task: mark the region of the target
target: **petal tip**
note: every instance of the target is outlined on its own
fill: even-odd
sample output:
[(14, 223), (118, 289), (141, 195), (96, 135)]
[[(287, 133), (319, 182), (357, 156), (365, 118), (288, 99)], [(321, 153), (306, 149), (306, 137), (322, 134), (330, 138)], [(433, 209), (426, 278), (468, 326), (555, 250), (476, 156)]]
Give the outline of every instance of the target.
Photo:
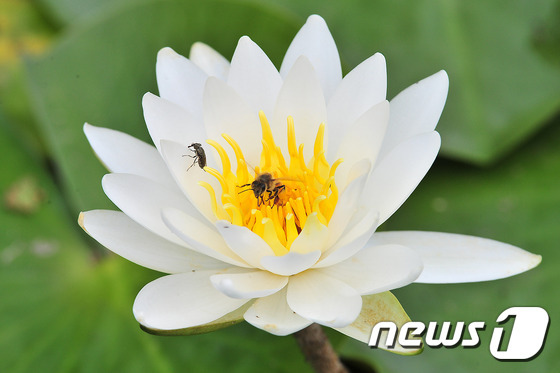
[(193, 53), (195, 54), (199, 52), (207, 50), (211, 48), (206, 44), (202, 42), (198, 41), (192, 44), (189, 55), (190, 57)]
[(158, 96), (150, 92), (147, 92), (143, 95), (142, 100), (142, 104), (144, 107), (147, 103), (155, 101)]
[(424, 79), (425, 80), (431, 80), (433, 83), (433, 89), (437, 90), (439, 88), (441, 92), (444, 92), (446, 97), (448, 92), (449, 86), (449, 77), (446, 71), (447, 70), (441, 70), (436, 73)]
[(179, 55), (170, 47), (165, 47), (161, 49), (160, 49), (157, 54), (157, 58), (158, 62), (161, 58), (166, 58), (175, 57)]
[(101, 182), (102, 188), (107, 196), (109, 196), (110, 195), (106, 193), (110, 193), (110, 189), (113, 184), (114, 178), (112, 175), (116, 175), (112, 173), (107, 173), (109, 174), (106, 174), (102, 177)]
[(245, 35), (241, 37), (238, 42), (238, 46), (242, 44), (254, 44), (254, 43), (250, 37), (246, 35)]
[(78, 218), (78, 224), (85, 232), (89, 234), (85, 227), (85, 223), (84, 222), (85, 216), (84, 212), (80, 212)]
[(326, 23), (325, 21), (320, 15), (316, 14), (312, 14), (307, 18), (306, 23), (315, 24), (325, 25), (326, 27)]
[(447, 74), (446, 70), (443, 69), (441, 70), (435, 74), (443, 80), (449, 80), (448, 74)]
[(538, 266), (542, 261), (542, 256), (540, 255), (535, 254), (531, 254), (531, 257), (530, 257), (528, 270), (532, 269)]
[(380, 52), (376, 52), (373, 56), (379, 59), (385, 60), (385, 56)]

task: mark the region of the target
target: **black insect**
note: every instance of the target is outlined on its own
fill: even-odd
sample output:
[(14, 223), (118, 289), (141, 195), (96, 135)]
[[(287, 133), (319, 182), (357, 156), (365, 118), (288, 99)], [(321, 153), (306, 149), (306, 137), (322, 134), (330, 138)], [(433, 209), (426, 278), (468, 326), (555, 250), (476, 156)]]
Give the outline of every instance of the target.
[(198, 162), (199, 167), (202, 169), (207, 165), (205, 152), (201, 144), (199, 143), (192, 143), (188, 148), (195, 154), (193, 155), (187, 155), (195, 160), (193, 162), (191, 165), (187, 170), (188, 171), (189, 170)]
[[(274, 199), (274, 203), (278, 203), (278, 195), (281, 191), (285, 190), (285, 185), (281, 183), (278, 179), (273, 178), (272, 174), (268, 173), (263, 173), (257, 175), (255, 179), (252, 183), (240, 186), (241, 188), (249, 186), (251, 187), (239, 193), (241, 193), (252, 190), (257, 201), (259, 206), (264, 203)], [(268, 195), (264, 196), (266, 192)]]

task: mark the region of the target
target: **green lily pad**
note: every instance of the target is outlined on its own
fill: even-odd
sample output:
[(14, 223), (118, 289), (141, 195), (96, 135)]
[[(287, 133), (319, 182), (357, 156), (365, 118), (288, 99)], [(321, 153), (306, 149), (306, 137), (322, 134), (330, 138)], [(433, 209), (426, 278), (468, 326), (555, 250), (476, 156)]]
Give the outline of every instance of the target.
[(80, 23), (90, 18), (96, 18), (102, 13), (114, 11), (124, 7), (132, 5), (135, 3), (141, 3), (145, 0), (36, 0), (47, 17), (53, 22), (62, 27)]
[(25, 141), (26, 145), (34, 149), (39, 153), (43, 151), (42, 145), (35, 126), (27, 92), (23, 65), (23, 61), (26, 56), (36, 56), (44, 52), (52, 42), (54, 32), (41, 16), (34, 3), (27, 0), (20, 1), (0, 0), (0, 106), (5, 116), (10, 119), (11, 130), (17, 133)]

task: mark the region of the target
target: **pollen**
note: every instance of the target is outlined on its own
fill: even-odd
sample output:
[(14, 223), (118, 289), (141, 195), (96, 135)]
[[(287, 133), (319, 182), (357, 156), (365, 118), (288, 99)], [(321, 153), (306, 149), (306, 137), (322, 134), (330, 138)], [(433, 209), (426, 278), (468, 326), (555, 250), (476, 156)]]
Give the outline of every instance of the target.
[[(216, 193), (210, 184), (202, 182), (198, 183), (207, 190), (213, 211), (217, 219), (227, 221), (232, 224), (246, 227), (264, 239), (278, 256), (288, 253), (292, 244), (304, 228), (311, 214), (310, 225), (317, 221), (327, 227), (338, 201), (338, 190), (335, 184), (335, 172), (343, 159), (338, 159), (331, 166), (326, 159), (324, 147), (325, 123), (320, 124), (314, 144), (312, 158), (306, 161), (303, 152), (304, 144), (297, 144), (293, 117), (287, 117), (288, 157), (284, 157), (280, 148), (276, 144), (267, 118), (261, 110), (259, 114), (262, 134), (262, 149), (259, 164), (254, 166), (246, 162), (242, 150), (235, 140), (226, 134), (221, 134), (235, 154), (235, 160), (230, 160), (226, 151), (217, 141), (206, 140), (218, 153), (222, 168), (221, 172), (208, 166), (203, 169), (216, 178), (222, 189), (221, 197)], [(231, 167), (235, 163), (235, 172)]]

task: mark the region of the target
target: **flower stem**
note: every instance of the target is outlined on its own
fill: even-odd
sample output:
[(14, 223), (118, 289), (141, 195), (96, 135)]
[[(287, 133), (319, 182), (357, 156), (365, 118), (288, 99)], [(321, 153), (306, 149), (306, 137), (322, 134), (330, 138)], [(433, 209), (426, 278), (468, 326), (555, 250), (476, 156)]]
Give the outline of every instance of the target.
[(320, 325), (316, 324), (313, 324), (308, 327), (294, 334), (295, 337), (307, 361), (317, 373), (347, 373), (348, 371), (341, 362)]

